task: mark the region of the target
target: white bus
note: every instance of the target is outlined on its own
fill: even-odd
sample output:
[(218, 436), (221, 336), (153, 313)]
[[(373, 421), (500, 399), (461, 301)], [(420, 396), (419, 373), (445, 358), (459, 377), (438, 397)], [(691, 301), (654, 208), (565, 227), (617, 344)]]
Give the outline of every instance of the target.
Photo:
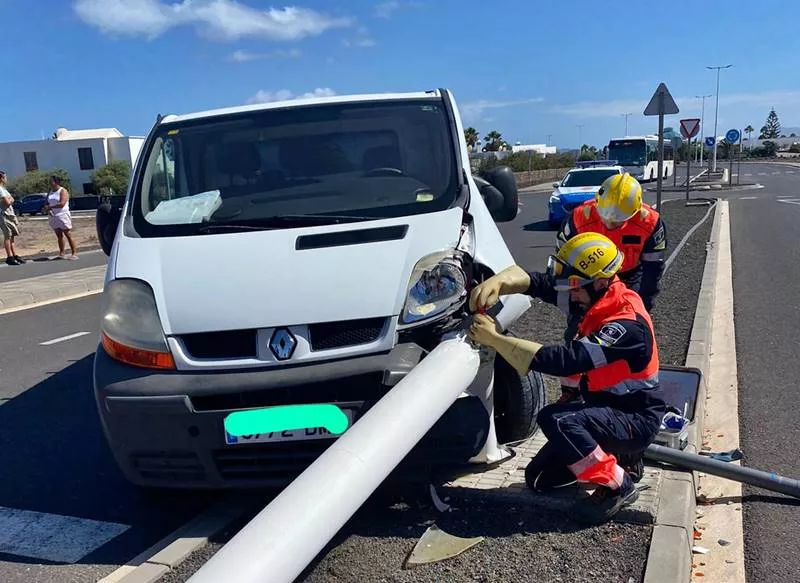
[[(608, 158), (614, 160), (628, 172), (640, 181), (648, 181), (657, 179), (658, 167), (658, 137), (653, 135), (635, 136), (611, 139), (608, 146)], [(674, 166), (675, 154), (673, 144), (668, 140), (664, 140), (664, 161), (662, 174), (664, 178), (671, 176), (674, 172)]]

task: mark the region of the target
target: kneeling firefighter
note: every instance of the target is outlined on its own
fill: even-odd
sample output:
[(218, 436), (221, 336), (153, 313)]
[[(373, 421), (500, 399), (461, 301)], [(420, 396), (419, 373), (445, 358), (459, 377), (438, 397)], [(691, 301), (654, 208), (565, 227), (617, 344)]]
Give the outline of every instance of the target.
[(526, 481), (534, 491), (544, 492), (582, 482), (595, 486), (593, 494), (574, 508), (575, 517), (591, 523), (604, 522), (638, 497), (631, 473), (619, 464), (618, 455), (638, 460), (636, 465), (641, 472), (642, 454), (655, 438), (667, 408), (659, 381), (659, 357), (652, 321), (639, 295), (627, 287), (617, 276), (624, 256), (609, 238), (597, 233), (584, 233), (568, 240), (549, 260), (546, 273), (529, 273), (517, 266), (509, 267), (476, 287), (470, 295), (470, 309), (481, 312), (496, 303), (501, 295), (524, 293), (555, 305), (560, 291), (567, 291), (571, 302), (583, 308), (576, 338), (564, 345), (544, 345), (500, 334), (493, 320), (484, 314), (476, 314), (469, 335), (474, 342), (494, 349), (522, 375), (531, 370), (559, 377), (576, 377), (583, 403), (551, 403), (539, 412), (538, 423), (548, 440), (526, 469)]

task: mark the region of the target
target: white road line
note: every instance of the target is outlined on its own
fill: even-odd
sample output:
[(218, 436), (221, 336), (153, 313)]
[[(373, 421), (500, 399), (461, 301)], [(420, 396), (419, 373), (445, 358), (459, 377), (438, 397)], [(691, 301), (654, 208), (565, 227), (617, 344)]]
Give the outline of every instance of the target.
[(62, 563), (74, 563), (129, 529), (128, 525), (4, 507), (0, 507), (0, 552), (20, 556)]
[(750, 173), (745, 173), (744, 176), (751, 176), (754, 174)]
[(740, 197), (740, 200), (754, 200), (760, 198), (757, 196), (747, 196), (743, 197)]
[(778, 202), (787, 203), (789, 204), (800, 205), (800, 199), (779, 199)]
[(766, 173), (761, 172), (757, 174), (760, 176), (765, 176), (768, 174)]
[(41, 346), (47, 346), (55, 344), (69, 340), (77, 338), (90, 334), (90, 332), (79, 332), (54, 339), (44, 342), (40, 343)]
[(781, 174), (781, 172), (772, 172), (772, 175), (777, 175)]
[(794, 174), (794, 171), (788, 170), (790, 171), (786, 171), (786, 174)]

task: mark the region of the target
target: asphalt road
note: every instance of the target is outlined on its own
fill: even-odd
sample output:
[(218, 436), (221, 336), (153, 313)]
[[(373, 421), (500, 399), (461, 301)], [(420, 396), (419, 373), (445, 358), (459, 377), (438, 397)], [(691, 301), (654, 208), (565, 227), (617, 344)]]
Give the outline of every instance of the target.
[(78, 259), (74, 260), (55, 259), (54, 257), (44, 257), (33, 260), (28, 260), (24, 265), (13, 266), (7, 265), (4, 258), (0, 264), (0, 283), (79, 269), (107, 264), (108, 257), (100, 250), (80, 251)]
[[(734, 301), (739, 392), (740, 439), (746, 465), (800, 480), (800, 421), (797, 414), (798, 408), (800, 369), (798, 331), (800, 327), (800, 245), (797, 240), (800, 217), (800, 168), (774, 165), (742, 165), (742, 172), (752, 174), (766, 188), (739, 195), (731, 203), (731, 223)], [(800, 538), (800, 501), (764, 490), (744, 486), (744, 523), (746, 573), (749, 581), (784, 581), (797, 580), (800, 564), (797, 551)]]
[[(91, 364), (98, 333), (99, 296), (86, 298), (0, 316), (0, 355), (0, 465), (3, 477), (0, 481), (0, 580), (4, 583), (85, 583), (97, 581), (194, 516), (210, 502), (209, 497), (184, 495), (159, 502), (146, 496), (125, 481), (114, 464), (101, 431), (90, 385)], [(64, 564), (64, 556), (76, 549), (89, 552), (74, 564)], [(29, 528), (13, 535), (13, 525), (36, 520), (42, 529)], [(88, 334), (54, 343), (45, 343), (84, 332)], [(18, 517), (18, 510), (45, 513)], [(47, 558), (24, 556), (29, 553), (43, 552)], [(60, 540), (43, 545), (46, 535)]]

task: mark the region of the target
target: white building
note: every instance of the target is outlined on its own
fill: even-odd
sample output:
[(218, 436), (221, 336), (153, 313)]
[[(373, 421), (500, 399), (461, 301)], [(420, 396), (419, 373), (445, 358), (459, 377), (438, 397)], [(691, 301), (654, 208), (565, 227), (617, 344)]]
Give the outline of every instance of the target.
[(552, 155), (557, 153), (557, 150), (555, 146), (550, 146), (543, 144), (531, 144), (529, 145), (517, 144), (512, 147), (512, 152), (520, 152), (533, 151), (541, 155)]
[(0, 143), (0, 170), (6, 171), (10, 180), (27, 172), (39, 170), (46, 172), (56, 169), (63, 169), (69, 174), (74, 193), (94, 194), (91, 176), (94, 171), (111, 161), (121, 159), (129, 162), (133, 166), (144, 141), (144, 137), (133, 137), (125, 136), (115, 128), (76, 130), (70, 130), (59, 128), (54, 139)]

